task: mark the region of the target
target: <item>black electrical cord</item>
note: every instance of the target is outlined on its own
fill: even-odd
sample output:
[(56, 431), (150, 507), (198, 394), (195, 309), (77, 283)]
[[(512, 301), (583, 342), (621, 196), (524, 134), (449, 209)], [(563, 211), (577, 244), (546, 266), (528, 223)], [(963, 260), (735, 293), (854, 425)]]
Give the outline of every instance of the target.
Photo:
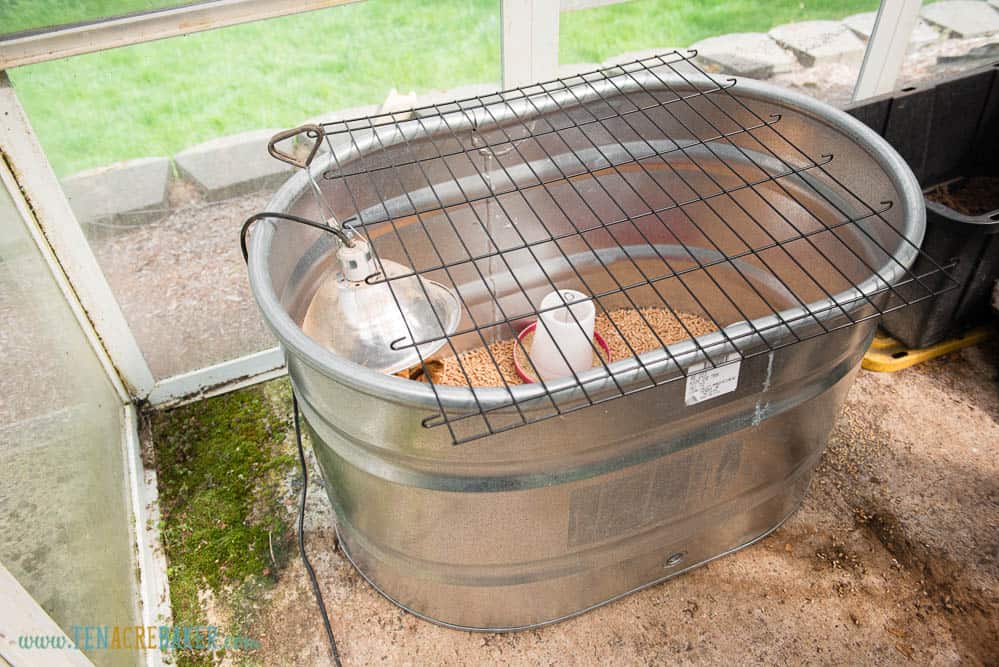
[(297, 399), (293, 392), (293, 410), (296, 439), (303, 478), (303, 485), (298, 518), (298, 545), (300, 554), (310, 579), (313, 592), (320, 611), (335, 665), (341, 667), (341, 663), (337, 646), (320, 587), (314, 570), (307, 556), (305, 548), (305, 540), (304, 519), (308, 486), (308, 473), (300, 427), (299, 409)]
[(276, 212), (261, 212), (251, 216), (243, 224), (240, 233), (240, 245), (243, 258), (245, 262), (248, 261), (248, 254), (246, 238), (249, 229), (252, 224), (260, 220), (270, 218), (284, 220), (310, 226), (335, 235), (342, 242), (347, 246), (353, 246), (351, 239), (341, 230), (324, 223), (318, 222), (305, 218), (291, 214)]
[[(305, 541), (304, 519), (308, 487), (308, 471), (302, 437), (298, 402), (293, 390), (293, 417), (296, 440), (303, 480), (303, 484), (298, 517), (298, 545), (300, 555), (308, 574), (313, 592), (322, 618), (335, 666), (342, 667), (338, 649), (317, 577), (306, 552)], [(253, 215), (243, 223), (240, 233), (241, 250), (245, 262), (249, 262), (246, 240), (248, 230), (254, 222), (267, 218), (279, 219), (306, 225), (334, 234), (346, 245), (351, 245), (349, 238), (341, 231), (328, 225), (290, 214), (271, 212), (264, 212)]]

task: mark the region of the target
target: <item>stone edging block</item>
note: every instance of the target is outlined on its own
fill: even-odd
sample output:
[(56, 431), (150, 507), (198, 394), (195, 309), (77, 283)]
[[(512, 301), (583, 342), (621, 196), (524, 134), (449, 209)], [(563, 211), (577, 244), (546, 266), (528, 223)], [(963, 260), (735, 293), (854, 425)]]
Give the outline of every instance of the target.
[(796, 56), (782, 48), (766, 33), (733, 33), (708, 38), (692, 45), (691, 48), (698, 52), (697, 59), (724, 72), (754, 78), (765, 78), (774, 74), (788, 72), (796, 66)]
[(838, 21), (816, 20), (785, 24), (775, 27), (767, 33), (782, 46), (794, 52), (802, 64), (807, 67), (836, 63), (851, 65), (859, 65), (862, 61), (866, 45), (848, 28)]
[(256, 191), (261, 188), (277, 186), (287, 179), (294, 167), (271, 157), (267, 151), (268, 140), (280, 130), (264, 129), (219, 138), (188, 148), (173, 157), (182, 175), (191, 181), (203, 191), (209, 201), (216, 201)]
[(111, 164), (77, 173), (62, 180), (62, 188), (80, 224), (108, 222), (139, 223), (154, 221), (167, 214), (167, 190), (170, 162), (167, 157), (146, 157)]
[(999, 13), (986, 2), (978, 0), (945, 0), (924, 6), (921, 12), (925, 20), (941, 28), (945, 34), (951, 34), (961, 38), (979, 37), (999, 31)]
[[(868, 40), (873, 31), (876, 19), (876, 12), (867, 12), (848, 16), (842, 20), (845, 25), (862, 39)], [(919, 20), (910, 37), (910, 45), (921, 46), (933, 42), (941, 38), (940, 33), (923, 20)]]

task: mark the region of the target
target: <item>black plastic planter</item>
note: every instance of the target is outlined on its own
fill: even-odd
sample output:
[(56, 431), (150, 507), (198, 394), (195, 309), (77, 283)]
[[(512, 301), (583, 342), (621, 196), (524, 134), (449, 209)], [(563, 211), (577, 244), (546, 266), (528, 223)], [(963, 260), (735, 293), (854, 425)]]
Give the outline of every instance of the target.
[[(928, 86), (904, 88), (893, 95), (871, 99), (846, 110), (887, 139), (907, 161), (926, 191), (959, 177), (999, 176), (999, 62), (990, 66)], [(954, 210), (940, 203), (927, 200), (927, 226), (922, 248), (938, 265), (952, 267), (947, 270), (959, 283), (959, 287), (919, 304), (887, 314), (882, 321), (883, 329), (909, 347), (918, 348), (930, 346), (964, 329), (989, 320), (991, 287), (999, 277), (999, 209), (972, 216)], [(921, 256), (913, 269), (916, 275), (936, 269), (933, 261)], [(941, 288), (932, 278), (926, 278), (927, 287)]]
[[(922, 249), (941, 266), (953, 264), (949, 274), (960, 283), (960, 287), (943, 293), (932, 299), (887, 314), (882, 321), (883, 328), (910, 348), (922, 348), (935, 344), (957, 331), (987, 321), (990, 315), (990, 298), (992, 287), (999, 275), (999, 209), (980, 216), (967, 216), (936, 202), (927, 201), (927, 228)], [(927, 259), (921, 256), (914, 267), (916, 275), (937, 268)]]

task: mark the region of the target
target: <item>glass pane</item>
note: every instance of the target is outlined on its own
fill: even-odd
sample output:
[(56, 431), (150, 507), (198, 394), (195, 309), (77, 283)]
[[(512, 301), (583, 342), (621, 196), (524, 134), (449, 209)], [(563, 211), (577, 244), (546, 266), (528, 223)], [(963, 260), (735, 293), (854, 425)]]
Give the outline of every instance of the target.
[(6, 0), (0, 4), (0, 34), (4, 35), (17, 32), (55, 27), (75, 23), (114, 17), (132, 13), (196, 3), (173, 0), (87, 0), (83, 1), (61, 0)]
[[(114, 390), (23, 224), (7, 190), (0, 184), (0, 349), (0, 516), (0, 560), (72, 639), (72, 625), (136, 625), (135, 568), (121, 436), (121, 405)], [(134, 665), (137, 657), (127, 650), (100, 651), (88, 656), (97, 664)]]
[(259, 351), (277, 344), (262, 324), (249, 291), (237, 240), (240, 224), (251, 213), (263, 210), (270, 196), (290, 174), (289, 168), (266, 155), (266, 139), (275, 131), (338, 112), (348, 115), (373, 114), (395, 88), (401, 107), (495, 88), (500, 78), (499, 2), (468, 3), (462, 0), (419, 4), (398, 0), (371, 1), (20, 68), (10, 72), (14, 85), (84, 227), (97, 257), (156, 377), (167, 377)]
[(702, 56), (699, 63), (710, 71), (728, 73), (750, 78), (766, 79), (833, 103), (845, 103), (850, 99), (864, 52), (865, 40), (841, 21), (845, 17), (878, 10), (878, 0), (824, 0), (816, 2), (793, 0), (729, 0), (707, 3), (666, 0), (631, 0), (594, 8), (562, 13), (560, 25), (560, 62), (566, 72), (578, 71), (611, 61), (628, 60), (674, 49), (698, 48)]

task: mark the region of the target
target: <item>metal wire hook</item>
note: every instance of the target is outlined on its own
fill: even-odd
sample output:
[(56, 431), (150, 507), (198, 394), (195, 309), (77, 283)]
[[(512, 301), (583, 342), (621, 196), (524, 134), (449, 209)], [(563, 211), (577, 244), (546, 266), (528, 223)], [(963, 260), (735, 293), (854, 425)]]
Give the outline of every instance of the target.
[[(320, 126), (313, 124), (307, 124), (299, 127), (279, 132), (270, 139), (267, 146), (269, 154), (276, 159), (302, 169), (307, 169), (317, 153), (325, 135), (324, 131)], [(314, 141), (309, 153), (303, 160), (278, 148), (277, 144), (283, 141), (302, 134)]]

